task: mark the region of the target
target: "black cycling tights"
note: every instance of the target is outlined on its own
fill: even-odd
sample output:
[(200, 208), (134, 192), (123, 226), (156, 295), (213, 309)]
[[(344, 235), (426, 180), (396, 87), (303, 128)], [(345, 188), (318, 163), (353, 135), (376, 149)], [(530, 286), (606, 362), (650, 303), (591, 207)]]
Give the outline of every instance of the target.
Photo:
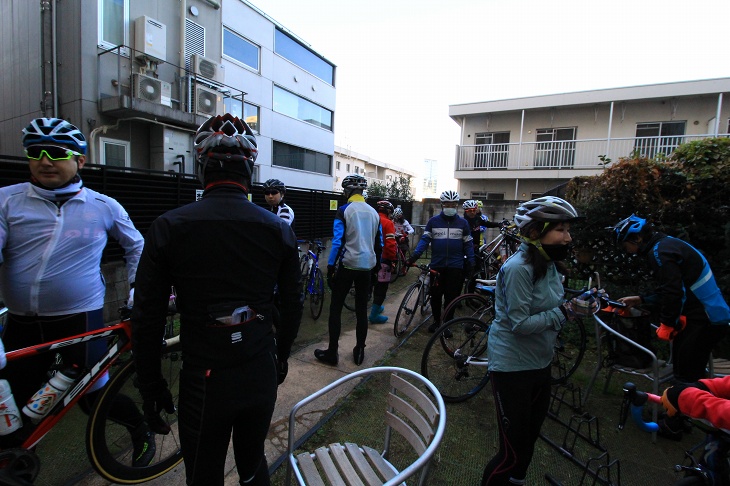
[(551, 392), (550, 381), (550, 367), (542, 369), (512, 372), (489, 372), (496, 405), (500, 436), (500, 449), (484, 469), (481, 486), (496, 486), (522, 484), (533, 455), (535, 443), (538, 438), (542, 424), (548, 412)]
[(264, 444), (273, 412), (277, 394), (277, 374), (275, 362), (275, 353), (273, 349), (236, 368), (207, 370), (190, 367), (185, 362), (180, 376), (179, 431), (188, 485), (223, 486), (226, 457), (232, 434), (234, 455), (241, 486), (268, 486), (270, 482), (264, 451)]

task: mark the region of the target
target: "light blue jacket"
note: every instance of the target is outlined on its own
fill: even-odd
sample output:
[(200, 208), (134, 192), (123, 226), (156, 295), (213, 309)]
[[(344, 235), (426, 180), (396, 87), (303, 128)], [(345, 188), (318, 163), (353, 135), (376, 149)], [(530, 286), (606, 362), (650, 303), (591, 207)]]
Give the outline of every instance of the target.
[(550, 365), (552, 360), (555, 341), (559, 330), (566, 319), (558, 306), (562, 305), (564, 293), (561, 276), (557, 271), (554, 264), (550, 261), (545, 277), (533, 284), (533, 267), (527, 263), (527, 244), (523, 242), (518, 251), (504, 263), (498, 275), (496, 288), (495, 317), (490, 328), (488, 344), (489, 371), (507, 372), (542, 369)]

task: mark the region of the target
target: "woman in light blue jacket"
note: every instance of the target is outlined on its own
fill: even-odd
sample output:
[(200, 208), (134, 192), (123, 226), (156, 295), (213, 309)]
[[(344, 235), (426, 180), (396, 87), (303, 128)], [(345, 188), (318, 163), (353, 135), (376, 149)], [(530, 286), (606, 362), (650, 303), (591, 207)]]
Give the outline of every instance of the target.
[(518, 250), (501, 268), (497, 278), (495, 312), (488, 343), (489, 371), (496, 405), (500, 435), (500, 449), (486, 466), (482, 478), (482, 486), (524, 484), (526, 474), (542, 424), (548, 412), (550, 396), (550, 369), (556, 337), (563, 324), (573, 315), (569, 304), (564, 303), (562, 277), (557, 267), (568, 256), (571, 239), (569, 232), (571, 222), (580, 219), (572, 205), (558, 197), (542, 197), (522, 204), (517, 210), (514, 220), (519, 229), (523, 242)]

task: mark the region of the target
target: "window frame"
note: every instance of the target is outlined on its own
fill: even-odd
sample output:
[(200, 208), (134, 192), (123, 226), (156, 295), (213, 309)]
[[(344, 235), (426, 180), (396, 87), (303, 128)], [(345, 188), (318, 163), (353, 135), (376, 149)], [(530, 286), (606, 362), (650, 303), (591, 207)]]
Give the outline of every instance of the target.
[[(97, 6), (98, 10), (97, 37), (97, 47), (109, 50), (119, 46), (104, 39), (104, 4), (110, 0), (98, 0)], [(123, 0), (123, 8), (122, 45), (126, 46), (130, 46), (130, 15), (129, 0)], [(129, 47), (124, 47), (120, 49), (120, 53), (126, 56), (129, 56)]]
[[(474, 169), (507, 169), (509, 160), (510, 131), (496, 131), (494, 132), (479, 132), (474, 135), (475, 144), (474, 165)], [(495, 142), (494, 139), (506, 136), (507, 142)], [(481, 140), (487, 143), (480, 143)]]
[[(634, 151), (639, 151), (643, 157), (654, 158), (659, 154), (663, 154), (667, 157), (671, 155), (678, 146), (682, 144), (686, 135), (687, 120), (670, 120), (672, 121), (646, 122), (637, 122), (635, 132)], [(682, 127), (681, 135), (663, 133), (665, 128), (671, 126)], [(639, 130), (653, 130), (656, 129), (657, 134), (640, 136)]]
[[(131, 142), (107, 137), (100, 137), (99, 139), (100, 147), (98, 164), (110, 167), (118, 167), (127, 168), (131, 167)], [(106, 150), (107, 144), (118, 145), (124, 147), (124, 166), (110, 165), (106, 164)]]
[[(261, 46), (253, 42), (232, 28), (224, 24), (221, 31), (222, 39), (221, 38), (222, 46), (222, 57), (228, 60), (255, 73), (260, 73), (261, 67)], [(225, 52), (226, 45), (225, 41), (226, 35), (226, 31), (228, 32), (242, 41), (250, 45), (256, 49), (256, 60), (257, 66), (252, 66), (241, 60)]]
[[(335, 85), (335, 76), (336, 66), (292, 36), (288, 34), (278, 27), (275, 29), (274, 42), (274, 47), (273, 51), (275, 54), (297, 66), (308, 73), (316, 77), (326, 83), (334, 87)], [(307, 54), (307, 59), (324, 64), (330, 67), (329, 80), (325, 79), (319, 74), (301, 64), (308, 64), (305, 62), (298, 62), (286, 53), (283, 46), (280, 51), (278, 44), (279, 35), (283, 36), (296, 45), (298, 49)]]
[[(539, 128), (535, 129), (535, 142), (534, 169), (560, 169), (573, 168), (575, 164), (575, 155), (577, 134), (578, 126), (571, 127), (561, 127)], [(559, 133), (571, 130), (571, 138), (567, 139), (560, 139)], [(551, 140), (540, 140), (540, 135), (549, 135)]]
[[(334, 111), (326, 108), (312, 101), (297, 94), (278, 85), (274, 84), (272, 95), (272, 110), (282, 115), (289, 117), (330, 132), (334, 132)], [(318, 124), (301, 117), (300, 112), (305, 108), (311, 108), (313, 107), (321, 109), (319, 113), (321, 115), (323, 111), (330, 114), (329, 121), (330, 125), (324, 125), (320, 120)], [(280, 93), (284, 93), (293, 97), (297, 100), (296, 114), (288, 112), (282, 111), (281, 107), (286, 105), (281, 101), (287, 101), (276, 97)]]
[[(272, 150), (271, 165), (273, 166), (302, 171), (315, 174), (321, 174), (329, 176), (332, 176), (333, 159), (333, 155), (321, 152), (278, 140), (272, 140)], [(298, 149), (298, 154), (301, 154), (303, 160), (302, 167), (298, 167), (290, 165), (282, 165), (277, 163), (277, 145)], [(316, 171), (317, 159), (319, 155), (327, 157), (327, 172)], [(314, 155), (315, 166), (308, 168), (305, 166), (307, 161), (308, 160), (304, 157)]]

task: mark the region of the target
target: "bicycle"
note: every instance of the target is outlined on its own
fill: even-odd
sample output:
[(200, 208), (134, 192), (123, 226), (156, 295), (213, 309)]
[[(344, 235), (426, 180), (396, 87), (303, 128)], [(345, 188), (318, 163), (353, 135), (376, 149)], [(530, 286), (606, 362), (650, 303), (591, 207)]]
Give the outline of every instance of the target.
[[(427, 265), (413, 265), (420, 269), (421, 273), (417, 279), (407, 290), (397, 312), (394, 322), (394, 334), (397, 339), (403, 336), (410, 327), (417, 311), (420, 310), (421, 315), (425, 316), (430, 306), (431, 295), (430, 291), (431, 285), (437, 285), (439, 273), (431, 268)], [(425, 320), (424, 318), (417, 327), (419, 327)]]
[[(468, 303), (476, 309), (476, 315), (457, 316), (446, 322), (431, 336), (424, 349), (421, 362), (421, 373), (432, 381), (447, 402), (462, 402), (475, 395), (489, 382), (487, 348), (490, 325), (494, 315), (491, 297), (477, 294), (466, 294), (461, 296), (465, 308)], [(551, 366), (551, 384), (565, 383), (577, 370), (583, 358), (587, 346), (585, 326), (580, 318), (565, 323), (556, 338)], [(605, 293), (596, 293), (599, 300), (598, 312), (602, 305), (612, 305), (618, 307), (624, 307), (621, 303), (609, 300)], [(592, 284), (592, 276), (587, 287), (581, 290), (565, 289), (567, 298), (584, 293)], [(487, 281), (479, 284), (488, 293), (494, 291)], [(450, 305), (458, 303), (455, 299)], [(600, 286), (599, 278), (596, 283)]]
[(409, 268), (407, 262), (411, 255), (409, 247), (408, 236), (400, 234), (396, 236), (396, 257), (394, 269), (391, 273), (391, 283), (395, 281), (400, 276), (405, 276), (407, 273)]
[(499, 269), (506, 259), (516, 252), (521, 242), (518, 236), (516, 226), (511, 222), (507, 220), (503, 220), (499, 229), (501, 233), (489, 242), (481, 245), (475, 255), (476, 263), (474, 273), (465, 280), (464, 293), (473, 293), (477, 279), (482, 280), (488, 280), (495, 279)]
[[(685, 452), (685, 459), (689, 465), (675, 465), (673, 470), (677, 473), (684, 473), (684, 477), (675, 482), (673, 486), (730, 486), (730, 432), (716, 428), (706, 422), (689, 418), (693, 425), (706, 433), (705, 439)], [(643, 431), (651, 433), (658, 431), (659, 427), (657, 423), (652, 421), (646, 423), (643, 419), (643, 409), (645, 404), (650, 403), (657, 405), (661, 404), (661, 396), (638, 390), (632, 382), (626, 382), (623, 387), (624, 398), (621, 405), (618, 430), (623, 430), (630, 411), (633, 422)]]
[(447, 322), (458, 317), (474, 317), (481, 320), (486, 319), (489, 313), (493, 314), (494, 310), (494, 295), (496, 280), (489, 280), (475, 279), (475, 285), (474, 292), (462, 294), (447, 305), (443, 313), (443, 322)]
[[(298, 243), (307, 243), (308, 249), (300, 259), (300, 266), (302, 274), (303, 290), (305, 300), (309, 296), (311, 314), (314, 320), (319, 318), (322, 312), (325, 292), (324, 277), (319, 267), (319, 258), (325, 248), (321, 240), (308, 241), (304, 240), (298, 240)], [(316, 245), (316, 252), (312, 251), (312, 247)]]
[[(133, 444), (129, 429), (130, 425), (111, 418), (111, 408), (121, 395), (134, 403), (138, 410), (142, 410), (142, 399), (135, 385), (136, 379), (135, 365), (131, 353), (131, 323), (125, 306), (119, 310), (121, 319), (118, 324), (61, 339), (7, 352), (6, 357), (9, 362), (22, 359), (42, 353), (54, 352), (63, 347), (101, 339), (109, 341), (108, 351), (92, 366), (82, 371), (82, 375), (63, 397), (37, 425), (31, 426), (27, 425), (7, 436), (22, 441), (19, 446), (0, 451), (0, 484), (29, 485), (35, 480), (40, 470), (40, 459), (32, 449), (42, 439), (105, 372), (110, 371), (110, 380), (103, 388), (89, 415), (85, 436), (87, 455), (94, 469), (103, 477), (111, 482), (125, 484), (138, 484), (162, 476), (183, 461), (177, 425), (177, 412), (161, 416), (173, 429), (168, 435), (155, 435), (156, 454), (148, 467), (132, 467)], [(171, 316), (166, 329), (166, 336), (161, 347), (162, 373), (168, 383), (177, 409), (179, 389), (179, 376), (182, 361), (180, 341)], [(167, 334), (174, 328), (175, 335)], [(170, 303), (174, 305), (174, 295)]]

